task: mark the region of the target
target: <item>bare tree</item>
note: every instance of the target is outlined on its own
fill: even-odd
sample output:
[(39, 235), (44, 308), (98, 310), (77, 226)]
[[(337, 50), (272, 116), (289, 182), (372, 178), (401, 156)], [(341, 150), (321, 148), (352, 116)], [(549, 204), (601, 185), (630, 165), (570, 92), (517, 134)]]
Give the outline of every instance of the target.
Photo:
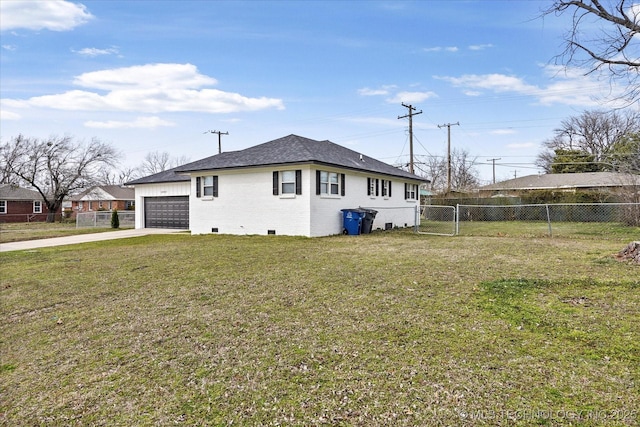
[[(578, 116), (573, 116), (561, 122), (561, 126), (554, 131), (555, 137), (542, 143), (546, 149), (537, 156), (536, 164), (547, 172), (552, 172), (558, 159), (556, 153), (560, 152), (565, 153), (575, 152), (576, 162), (582, 162), (584, 158), (591, 156), (598, 170), (618, 170), (622, 167), (619, 154), (623, 142), (631, 136), (640, 132), (640, 112), (628, 110), (621, 110), (605, 111), (598, 110), (594, 111), (586, 111)], [(565, 157), (561, 160), (567, 164), (572, 163)], [(630, 161), (630, 156), (625, 158)]]
[(143, 176), (150, 175), (168, 170), (189, 162), (188, 158), (184, 156), (172, 158), (168, 152), (163, 152), (155, 151), (147, 154), (144, 159), (143, 163), (137, 168)]
[(136, 168), (129, 167), (122, 169), (114, 169), (105, 167), (100, 170), (98, 179), (101, 184), (108, 185), (121, 185), (129, 181), (131, 181), (139, 177), (139, 173)]
[[(551, 6), (543, 11), (544, 15), (562, 15), (566, 13), (572, 14), (572, 25), (565, 35), (565, 49), (555, 60), (567, 66), (572, 65), (587, 69), (587, 74), (598, 72), (609, 76), (612, 82), (621, 82), (626, 88), (623, 98), (632, 103), (640, 98), (640, 6), (636, 0), (618, 0), (614, 2), (598, 0), (554, 0)], [(594, 25), (598, 27), (598, 31), (592, 30)]]
[[(471, 159), (468, 150), (454, 148), (451, 153), (451, 189), (458, 191), (466, 191), (475, 188), (479, 185), (479, 180), (478, 173), (474, 166), (476, 158)], [(415, 165), (418, 170), (431, 181), (430, 187), (431, 191), (436, 192), (445, 193), (447, 189), (447, 159), (441, 156), (426, 156), (418, 160)]]
[(76, 141), (71, 137), (51, 137), (47, 139), (30, 138), (19, 135), (0, 147), (0, 164), (4, 170), (2, 175), (8, 175), (13, 183), (26, 184), (36, 189), (41, 195), (48, 210), (47, 222), (53, 222), (55, 218), (55, 213), (61, 206), (64, 198), (77, 191), (83, 190), (97, 184), (100, 170), (106, 165), (114, 165), (119, 156), (115, 149), (109, 145), (95, 138), (87, 143)]

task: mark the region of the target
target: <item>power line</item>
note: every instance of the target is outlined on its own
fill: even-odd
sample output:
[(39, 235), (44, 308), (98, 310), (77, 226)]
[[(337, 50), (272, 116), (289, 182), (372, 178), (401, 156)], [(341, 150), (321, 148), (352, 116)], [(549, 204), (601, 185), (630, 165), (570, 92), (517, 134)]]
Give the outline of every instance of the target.
[(458, 122), (454, 123), (449, 123), (441, 125), (438, 125), (438, 128), (447, 127), (448, 131), (448, 136), (447, 157), (447, 195), (451, 190), (451, 135), (450, 130), (451, 126), (458, 126), (461, 124)]
[(413, 115), (422, 114), (422, 110), (416, 113), (412, 112), (417, 109), (411, 105), (407, 105), (403, 103), (401, 105), (406, 108), (408, 108), (408, 114), (403, 116), (398, 116), (398, 119), (409, 117), (409, 127), (410, 149), (410, 155), (409, 172), (413, 174), (414, 173), (413, 146), (413, 130), (412, 119)]
[(227, 132), (223, 132), (215, 130), (210, 130), (203, 133), (207, 134), (205, 133), (217, 134), (218, 136), (218, 148), (219, 148), (218, 152), (219, 154), (222, 152), (221, 147), (221, 135), (229, 135), (229, 133)]

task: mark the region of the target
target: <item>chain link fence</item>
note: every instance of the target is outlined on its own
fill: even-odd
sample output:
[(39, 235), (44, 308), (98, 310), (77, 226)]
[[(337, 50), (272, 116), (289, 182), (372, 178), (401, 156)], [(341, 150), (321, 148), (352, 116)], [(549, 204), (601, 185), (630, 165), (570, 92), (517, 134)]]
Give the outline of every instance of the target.
[(640, 203), (597, 203), (592, 204), (539, 204), (500, 206), (492, 205), (457, 205), (456, 234), (513, 234), (516, 230), (519, 235), (547, 235), (580, 234), (580, 228), (592, 230), (613, 225), (628, 227), (640, 227)]
[[(111, 227), (112, 211), (95, 211), (91, 212), (78, 213), (76, 217), (76, 228), (86, 228), (90, 227), (99, 228), (107, 228)], [(118, 211), (117, 213), (119, 221), (119, 228), (135, 228), (135, 211)]]

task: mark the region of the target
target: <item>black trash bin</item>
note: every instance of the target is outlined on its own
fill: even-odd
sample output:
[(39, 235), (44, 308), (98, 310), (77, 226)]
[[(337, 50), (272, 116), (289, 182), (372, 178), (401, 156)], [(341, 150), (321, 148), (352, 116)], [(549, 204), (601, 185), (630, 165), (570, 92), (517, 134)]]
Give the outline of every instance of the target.
[(362, 220), (361, 233), (363, 234), (367, 234), (371, 233), (374, 220), (378, 211), (371, 209), (361, 208), (364, 213)]

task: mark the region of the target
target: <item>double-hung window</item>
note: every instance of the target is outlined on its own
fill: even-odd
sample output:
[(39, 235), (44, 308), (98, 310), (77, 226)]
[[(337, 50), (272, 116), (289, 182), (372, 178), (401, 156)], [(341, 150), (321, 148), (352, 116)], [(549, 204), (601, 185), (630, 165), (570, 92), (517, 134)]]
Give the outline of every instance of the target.
[(405, 183), (405, 199), (408, 200), (417, 200), (418, 198), (418, 185)]
[(34, 201), (33, 204), (33, 213), (40, 214), (38, 213), (42, 213), (42, 202), (40, 201)]
[(382, 196), (388, 198), (392, 196), (392, 190), (391, 181), (389, 180), (382, 180), (382, 184), (381, 186), (382, 192)]
[(286, 170), (284, 171), (273, 171), (273, 195), (288, 195), (293, 196), (302, 194), (302, 170)]
[(345, 196), (345, 175), (340, 173), (317, 170), (316, 173), (316, 195), (335, 196)]
[(380, 180), (376, 178), (367, 178), (367, 195), (374, 197), (375, 196), (379, 196)]
[(216, 197), (218, 197), (218, 176), (203, 176), (201, 177), (196, 177), (196, 197), (200, 198), (204, 196), (209, 199)]
[(7, 212), (7, 201), (5, 200), (0, 200), (0, 214), (6, 214)]

